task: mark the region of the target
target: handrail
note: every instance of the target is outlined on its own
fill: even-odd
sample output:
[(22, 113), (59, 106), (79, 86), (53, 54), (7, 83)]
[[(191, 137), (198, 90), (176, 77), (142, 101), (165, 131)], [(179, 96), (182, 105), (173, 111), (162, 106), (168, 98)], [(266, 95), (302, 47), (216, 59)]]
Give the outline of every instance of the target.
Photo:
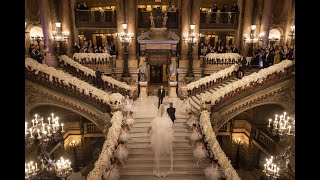
[(62, 93), (78, 99), (83, 102), (88, 104), (94, 107), (103, 112), (107, 112), (110, 111), (110, 104), (109, 95), (105, 92), (85, 82), (62, 71), (56, 69), (52, 67), (48, 67), (47, 65), (38, 63), (35, 59), (27, 58), (25, 61), (25, 75), (26, 79), (33, 81)]
[(187, 88), (188, 96), (192, 96), (203, 92), (227, 81), (235, 77), (237, 72), (239, 68), (238, 64), (235, 64), (227, 68), (221, 70), (208, 76), (201, 78), (198, 80), (187, 84)]
[(232, 166), (228, 158), (222, 149), (217, 139), (216, 140), (216, 135), (214, 131), (213, 130), (210, 120), (210, 114), (211, 113), (206, 110), (205, 110), (201, 112), (199, 124), (200, 124), (201, 131), (204, 136), (204, 140), (207, 144), (207, 146), (213, 154), (216, 160), (217, 158), (218, 160), (219, 165), (220, 163), (221, 168), (223, 171), (228, 180), (240, 180), (240, 178), (238, 174)]
[[(76, 62), (67, 56), (63, 55), (59, 57), (60, 64), (64, 64), (63, 69), (69, 73), (73, 75), (83, 79), (89, 82), (94, 82), (96, 78), (95, 71)], [(125, 83), (123, 82), (118, 81), (108, 76), (102, 75), (103, 84), (107, 89), (107, 90), (115, 93), (117, 92), (125, 96), (130, 94), (131, 87)]]
[(100, 155), (98, 159), (95, 163), (94, 165), (94, 169), (88, 174), (87, 179), (88, 180), (100, 180), (104, 171), (111, 166), (111, 159), (113, 158), (114, 154), (117, 144), (117, 142), (121, 132), (120, 130), (121, 128), (122, 120), (123, 116), (121, 111), (116, 111), (113, 115), (111, 119), (111, 123), (112, 123), (111, 127), (109, 128), (107, 136), (102, 148)]

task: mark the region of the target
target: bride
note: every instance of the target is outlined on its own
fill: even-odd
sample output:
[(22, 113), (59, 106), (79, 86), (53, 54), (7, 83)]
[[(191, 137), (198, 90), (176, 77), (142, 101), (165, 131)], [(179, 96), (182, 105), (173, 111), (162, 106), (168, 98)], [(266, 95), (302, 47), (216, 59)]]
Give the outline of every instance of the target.
[(154, 159), (155, 163), (153, 171), (154, 174), (159, 177), (164, 177), (173, 172), (173, 163), (172, 142), (174, 141), (173, 130), (172, 128), (173, 124), (172, 120), (170, 118), (165, 110), (164, 106), (165, 105), (161, 104), (158, 112), (158, 116), (154, 118), (151, 122), (151, 131), (148, 131), (151, 133), (150, 140), (151, 144), (154, 154)]

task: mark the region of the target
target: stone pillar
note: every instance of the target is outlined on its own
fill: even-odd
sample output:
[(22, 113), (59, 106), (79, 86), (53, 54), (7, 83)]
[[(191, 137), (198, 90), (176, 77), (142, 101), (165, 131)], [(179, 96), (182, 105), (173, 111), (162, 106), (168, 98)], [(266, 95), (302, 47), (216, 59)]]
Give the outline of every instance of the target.
[[(250, 36), (252, 21), (253, 21), (252, 16), (253, 12), (253, 8), (254, 4), (252, 0), (244, 0), (244, 8), (242, 9), (240, 9), (240, 11), (244, 11), (243, 20), (243, 32), (241, 36), (244, 34), (248, 34), (246, 35)], [(244, 42), (243, 43), (243, 51), (242, 55), (247, 56), (249, 48), (249, 45)], [(250, 54), (249, 56), (251, 56)], [(240, 19), (239, 20), (240, 22)]]
[[(74, 43), (75, 42), (77, 42), (75, 43), (80, 44), (79, 39), (79, 33), (78, 29), (75, 24), (76, 20), (76, 16), (75, 12), (76, 6), (76, 0), (71, 0), (69, 4), (70, 4), (71, 18), (71, 23), (72, 21), (71, 28), (73, 32), (73, 36), (72, 47)], [(70, 35), (71, 37), (71, 34)]]
[(72, 8), (71, 10), (71, 0), (60, 0), (61, 6), (61, 11), (60, 9), (61, 17), (61, 24), (62, 32), (68, 32), (69, 34), (70, 40), (69, 38), (65, 44), (65, 51), (67, 56), (72, 57), (73, 51), (74, 37), (72, 29), (73, 23), (75, 21), (72, 21), (71, 16), (72, 18), (71, 14), (73, 10)]
[(129, 43), (128, 50), (129, 67), (135, 67), (135, 69), (138, 65), (137, 63), (136, 52), (136, 48), (137, 40), (136, 42), (137, 34), (136, 28), (137, 22), (136, 24), (137, 10), (137, 0), (126, 0), (126, 23), (128, 23), (128, 33), (133, 33), (134, 35), (134, 39)]
[[(237, 0), (238, 10), (239, 8), (239, 14), (236, 21), (238, 21), (238, 28), (236, 29), (233, 41), (233, 44), (238, 48), (239, 52), (240, 55), (241, 53), (243, 49), (242, 44), (243, 40), (242, 42), (243, 25), (243, 20), (244, 22), (243, 17), (244, 13), (243, 10), (244, 0)], [(240, 51), (241, 49), (241, 52)]]
[(295, 25), (295, 7), (294, 0), (292, 3), (292, 0), (289, 0), (285, 1), (285, 7), (287, 7), (285, 12), (287, 12), (287, 17), (286, 27), (285, 31), (283, 35), (284, 35), (284, 44), (281, 45), (288, 44), (290, 48), (291, 45), (292, 43), (292, 37), (288, 36), (291, 35), (291, 30), (290, 26)]
[(191, 2), (193, 3), (192, 6), (191, 23), (191, 24), (195, 24), (195, 28), (194, 30), (195, 36), (198, 40), (197, 43), (194, 44), (193, 51), (193, 55), (194, 55), (193, 59), (195, 60), (199, 60), (198, 52), (198, 48), (200, 37), (198, 36), (199, 32), (200, 20), (200, 8), (201, 0), (196, 0)]
[(264, 33), (262, 45), (265, 46), (269, 45), (268, 44), (268, 40), (270, 28), (271, 19), (272, 11), (272, 0), (264, 0), (264, 2), (262, 16), (261, 24), (260, 33)]
[(47, 46), (48, 50), (49, 53), (47, 54), (48, 58), (48, 61), (45, 63), (49, 66), (54, 66), (54, 67), (58, 65), (58, 61), (54, 58), (55, 53), (54, 52), (55, 45), (53, 40), (52, 37), (52, 20), (50, 14), (50, 8), (49, 1), (46, 1), (43, 0), (39, 1), (40, 16), (42, 29), (43, 33), (43, 41), (45, 46)]
[[(180, 59), (183, 60), (188, 60), (188, 46), (187, 42), (184, 42), (182, 38), (184, 33), (187, 33), (187, 35), (190, 31), (190, 9), (191, 0), (183, 0), (181, 3), (181, 10), (179, 11), (181, 15), (181, 31), (180, 35), (181, 39), (180, 41), (181, 57)], [(188, 63), (186, 63), (186, 67), (188, 67)], [(182, 65), (181, 63), (179, 66)]]
[(148, 82), (140, 82), (142, 81), (139, 82), (140, 88), (140, 93), (139, 97), (147, 97), (148, 95), (148, 90), (147, 85), (148, 87)]
[[(117, 32), (119, 33), (124, 31), (122, 27), (122, 25), (124, 22), (124, 0), (117, 0), (116, 8), (117, 18)], [(118, 41), (117, 45), (118, 45), (117, 49), (118, 53), (117, 60), (119, 61), (116, 62), (121, 62), (118, 60), (120, 60), (124, 59), (122, 57), (123, 48), (122, 47), (122, 42), (121, 44), (118, 36), (117, 41)], [(117, 68), (121, 68), (122, 67), (121, 64), (117, 64)]]

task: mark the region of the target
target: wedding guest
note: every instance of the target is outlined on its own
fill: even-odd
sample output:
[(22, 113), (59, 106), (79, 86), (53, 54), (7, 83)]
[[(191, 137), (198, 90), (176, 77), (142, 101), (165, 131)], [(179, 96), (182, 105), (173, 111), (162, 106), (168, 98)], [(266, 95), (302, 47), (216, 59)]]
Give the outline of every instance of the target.
[(213, 23), (216, 23), (217, 12), (219, 9), (217, 5), (218, 4), (214, 4), (214, 6), (211, 11), (211, 21), (209, 22)]
[(198, 167), (200, 166), (199, 163), (201, 163), (204, 158), (208, 156), (208, 153), (206, 149), (201, 141), (201, 139), (199, 139), (196, 145), (194, 151), (193, 149), (193, 154), (196, 159), (197, 157), (197, 163), (196, 163)]
[(181, 104), (180, 107), (182, 108), (182, 112), (183, 112), (187, 114), (192, 110), (191, 107), (192, 109), (191, 104), (191, 102), (188, 96), (187, 95)]
[(127, 129), (125, 125), (121, 125), (121, 133), (119, 137), (119, 141), (127, 142), (130, 136), (129, 135), (129, 131), (128, 127)]
[(123, 110), (121, 111), (124, 111), (126, 113), (131, 110), (132, 104), (128, 95), (126, 95), (124, 100), (123, 103), (124, 107), (123, 105)]
[(194, 142), (202, 138), (203, 137), (200, 133), (197, 127), (196, 128), (196, 124), (193, 124), (193, 126), (191, 130), (191, 133), (189, 135), (190, 139), (192, 142), (192, 147), (194, 144)]
[(133, 117), (133, 113), (134, 112), (130, 111), (127, 116), (126, 121), (126, 123), (131, 129), (135, 121)]
[(221, 170), (218, 164), (218, 160), (212, 160), (212, 162), (203, 170), (207, 180), (219, 180), (223, 177), (222, 176)]
[(115, 157), (120, 161), (123, 166), (124, 164), (124, 162), (127, 158), (128, 154), (128, 150), (126, 146), (123, 141), (120, 141), (115, 152)]
[(110, 170), (106, 170), (103, 175), (103, 179), (106, 180), (118, 180), (120, 179), (119, 170), (119, 169), (115, 162), (113, 162), (109, 169)]

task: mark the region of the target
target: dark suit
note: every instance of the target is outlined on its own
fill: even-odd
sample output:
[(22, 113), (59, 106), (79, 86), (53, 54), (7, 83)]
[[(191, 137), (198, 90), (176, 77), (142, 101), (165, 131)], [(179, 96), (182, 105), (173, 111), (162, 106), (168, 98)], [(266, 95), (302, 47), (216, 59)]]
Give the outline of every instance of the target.
[(101, 86), (104, 90), (103, 85), (102, 75), (101, 71), (97, 70), (95, 73), (96, 77), (96, 86), (97, 84), (98, 88), (101, 88)]
[(264, 54), (262, 57), (263, 64), (263, 68), (270, 67), (268, 66), (273, 65), (273, 57), (270, 53), (268, 54)]
[(165, 96), (165, 89), (160, 89), (162, 88), (158, 89), (158, 98), (159, 96), (158, 109), (161, 103), (162, 104), (163, 99)]
[(176, 118), (175, 117), (175, 113), (176, 109), (172, 107), (168, 107), (170, 108), (167, 108), (167, 112), (173, 122), (174, 122)]

